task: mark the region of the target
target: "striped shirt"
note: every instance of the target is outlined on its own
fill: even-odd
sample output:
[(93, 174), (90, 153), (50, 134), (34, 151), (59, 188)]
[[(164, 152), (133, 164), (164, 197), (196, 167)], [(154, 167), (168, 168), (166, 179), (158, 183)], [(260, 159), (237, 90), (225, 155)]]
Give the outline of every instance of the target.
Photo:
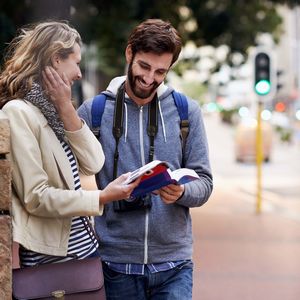
[[(85, 258), (89, 256), (96, 251), (98, 247), (98, 243), (96, 238), (90, 228), (88, 222), (90, 222), (88, 217), (73, 217), (71, 226), (70, 235), (68, 243), (68, 247), (67, 256), (65, 257), (47, 255), (31, 251), (26, 249), (20, 245), (20, 266), (25, 267), (33, 266), (37, 264), (44, 264), (61, 262), (70, 260), (75, 259), (81, 259)], [(62, 141), (61, 140), (61, 144), (69, 160), (73, 174), (75, 190), (81, 189), (80, 179), (76, 162), (75, 158), (69, 146), (66, 142)]]

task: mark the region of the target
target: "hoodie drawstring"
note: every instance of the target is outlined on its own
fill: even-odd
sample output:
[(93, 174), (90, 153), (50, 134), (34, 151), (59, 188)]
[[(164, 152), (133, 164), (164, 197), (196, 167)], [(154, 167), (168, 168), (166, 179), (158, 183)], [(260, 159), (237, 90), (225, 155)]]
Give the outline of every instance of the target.
[[(164, 141), (167, 142), (166, 133), (165, 125), (164, 121), (163, 112), (162, 114), (161, 104), (159, 100), (158, 102), (159, 114), (161, 119), (163, 135), (164, 137)], [(125, 132), (124, 136), (125, 142), (127, 141), (128, 129), (128, 111), (127, 104), (128, 103), (124, 102), (125, 114)]]
[(165, 125), (163, 116), (161, 108), (161, 104), (159, 100), (158, 102), (159, 112), (161, 120), (163, 133), (164, 138), (165, 142), (167, 142), (166, 135)]
[(128, 113), (127, 106), (126, 102), (124, 102), (125, 114), (125, 132), (124, 136), (125, 142), (127, 141), (128, 125)]

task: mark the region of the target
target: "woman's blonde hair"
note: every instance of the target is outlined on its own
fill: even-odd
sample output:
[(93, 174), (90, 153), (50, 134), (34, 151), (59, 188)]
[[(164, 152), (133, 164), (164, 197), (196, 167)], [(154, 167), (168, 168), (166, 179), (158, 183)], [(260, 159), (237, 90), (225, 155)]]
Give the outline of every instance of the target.
[(81, 38), (78, 32), (65, 22), (49, 21), (27, 26), (21, 30), (21, 33), (13, 39), (8, 48), (3, 70), (0, 75), (0, 107), (10, 100), (17, 98), (22, 98), (32, 88), (32, 82), (41, 82), (42, 71), (47, 65), (51, 65), (51, 58), (55, 55), (59, 55), (62, 59), (66, 59), (73, 52), (73, 48), (76, 42), (81, 46)]

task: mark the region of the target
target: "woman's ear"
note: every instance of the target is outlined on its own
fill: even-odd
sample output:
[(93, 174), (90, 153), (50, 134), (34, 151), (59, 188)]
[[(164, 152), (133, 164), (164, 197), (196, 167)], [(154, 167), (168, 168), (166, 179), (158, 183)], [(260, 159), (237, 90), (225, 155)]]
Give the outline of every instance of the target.
[(60, 59), (58, 55), (56, 54), (51, 57), (51, 62), (54, 69), (57, 69), (60, 63)]

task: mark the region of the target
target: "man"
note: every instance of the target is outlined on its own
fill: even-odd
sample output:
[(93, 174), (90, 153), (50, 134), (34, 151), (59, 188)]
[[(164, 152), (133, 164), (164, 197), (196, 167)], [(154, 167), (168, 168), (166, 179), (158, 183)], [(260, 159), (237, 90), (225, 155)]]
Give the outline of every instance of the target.
[[(202, 206), (208, 199), (212, 191), (212, 176), (210, 170), (206, 136), (199, 106), (194, 100), (188, 99), (189, 134), (184, 148), (181, 142), (178, 110), (175, 105), (172, 93), (173, 89), (163, 83), (170, 68), (177, 59), (181, 50), (181, 40), (176, 30), (167, 22), (156, 19), (149, 19), (137, 26), (130, 35), (125, 53), (128, 66), (127, 76), (114, 78), (105, 92), (107, 98), (100, 129), (100, 138), (106, 158), (105, 164), (97, 179), (99, 188), (103, 188), (119, 174), (137, 169), (151, 160), (156, 159), (168, 162), (173, 170), (183, 166), (195, 170), (201, 179), (182, 185), (170, 185), (161, 189), (155, 193), (141, 199), (135, 199), (131, 202), (124, 200), (117, 205), (109, 204), (105, 206), (103, 215), (95, 219), (96, 229), (101, 239), (100, 252), (104, 262), (105, 285), (108, 299), (173, 299), (192, 299), (192, 240), (191, 219), (189, 208)], [(157, 132), (154, 139), (148, 136), (150, 115), (148, 113), (157, 102)], [(91, 128), (92, 99), (84, 102), (78, 112)], [(118, 131), (112, 125), (124, 118), (121, 126), (124, 132), (119, 139), (115, 139)], [(124, 98), (121, 103), (114, 121), (115, 104)]]

